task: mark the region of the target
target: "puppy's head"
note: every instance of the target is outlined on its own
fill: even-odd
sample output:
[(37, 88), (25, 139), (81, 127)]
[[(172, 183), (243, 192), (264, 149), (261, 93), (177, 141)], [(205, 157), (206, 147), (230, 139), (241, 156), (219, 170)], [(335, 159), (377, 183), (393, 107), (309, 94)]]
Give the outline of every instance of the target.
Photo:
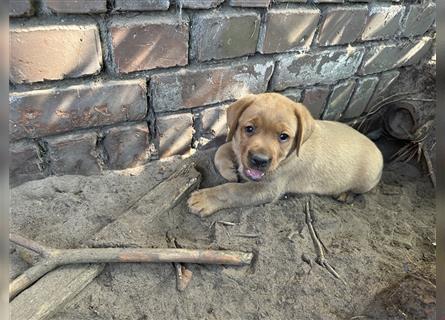
[(233, 149), (238, 161), (239, 166), (238, 170), (243, 178), (256, 181), (261, 180), (266, 174), (275, 170), (284, 159), (294, 152), (298, 155), (302, 144), (308, 139), (312, 132), (314, 124), (314, 120), (308, 110), (304, 106), (276, 93), (266, 93), (255, 95), (248, 95), (230, 105), (227, 111), (227, 122), (229, 129), (227, 141), (232, 141)]

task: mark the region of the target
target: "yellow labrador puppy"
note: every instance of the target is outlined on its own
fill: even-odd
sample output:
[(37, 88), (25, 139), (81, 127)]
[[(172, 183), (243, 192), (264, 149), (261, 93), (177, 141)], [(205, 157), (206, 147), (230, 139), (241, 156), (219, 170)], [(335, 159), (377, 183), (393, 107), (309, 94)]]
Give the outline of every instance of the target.
[[(312, 193), (322, 195), (332, 195), (344, 200), (349, 193), (364, 193), (375, 187), (380, 180), (383, 166), (383, 156), (374, 143), (365, 136), (347, 125), (338, 122), (315, 120), (305, 106), (276, 93), (265, 93), (246, 96), (229, 106), (227, 113), (227, 122), (229, 129), (227, 142), (218, 149), (215, 155), (215, 164), (220, 174), (230, 182), (211, 188), (194, 191), (188, 200), (188, 205), (191, 212), (202, 217), (207, 216), (221, 209), (256, 205), (276, 200), (286, 193)], [(238, 175), (247, 182), (238, 184)]]

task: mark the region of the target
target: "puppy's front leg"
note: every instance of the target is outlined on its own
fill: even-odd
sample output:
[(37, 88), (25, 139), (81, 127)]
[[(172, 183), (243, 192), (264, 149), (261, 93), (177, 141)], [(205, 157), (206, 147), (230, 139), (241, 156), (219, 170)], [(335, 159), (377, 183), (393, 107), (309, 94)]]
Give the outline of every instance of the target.
[(218, 148), (217, 152), (216, 152), (214, 161), (217, 169), (221, 176), (223, 176), (227, 181), (234, 182), (238, 181), (236, 159), (235, 155), (232, 148), (232, 142), (228, 142)]
[(280, 187), (268, 182), (248, 182), (244, 183), (228, 183), (214, 187), (200, 190), (193, 192), (188, 200), (188, 205), (191, 212), (202, 217), (208, 216), (221, 209), (239, 207), (252, 206), (270, 202), (274, 200), (283, 194)]

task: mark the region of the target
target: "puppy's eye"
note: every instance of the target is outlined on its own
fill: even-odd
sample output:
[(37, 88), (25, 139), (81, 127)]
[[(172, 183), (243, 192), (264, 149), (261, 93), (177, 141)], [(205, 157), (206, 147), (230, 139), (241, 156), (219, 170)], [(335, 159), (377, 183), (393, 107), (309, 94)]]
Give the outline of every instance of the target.
[(252, 134), (255, 130), (256, 129), (252, 126), (246, 126), (245, 128), (245, 132), (249, 134)]
[(287, 141), (289, 137), (288, 134), (284, 133), (281, 133), (279, 137), (280, 141), (283, 141), (281, 142)]

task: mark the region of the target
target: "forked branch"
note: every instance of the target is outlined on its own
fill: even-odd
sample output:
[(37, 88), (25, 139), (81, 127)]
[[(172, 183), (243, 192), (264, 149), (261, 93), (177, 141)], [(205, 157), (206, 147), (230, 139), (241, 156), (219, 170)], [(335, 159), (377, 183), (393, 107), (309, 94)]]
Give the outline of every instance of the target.
[(10, 234), (10, 241), (25, 248), (33, 251), (41, 255), (45, 259), (26, 271), (11, 282), (9, 288), (9, 294), (10, 300), (27, 288), (44, 275), (59, 266), (69, 264), (92, 263), (108, 263), (112, 262), (119, 263), (131, 262), (160, 263), (185, 263), (208, 264), (241, 265), (246, 265), (250, 264), (253, 257), (252, 253), (234, 251), (218, 250), (208, 250), (173, 248), (164, 248), (160, 249), (148, 248), (96, 248), (74, 249), (56, 249), (48, 248), (34, 241), (22, 237), (18, 235)]

